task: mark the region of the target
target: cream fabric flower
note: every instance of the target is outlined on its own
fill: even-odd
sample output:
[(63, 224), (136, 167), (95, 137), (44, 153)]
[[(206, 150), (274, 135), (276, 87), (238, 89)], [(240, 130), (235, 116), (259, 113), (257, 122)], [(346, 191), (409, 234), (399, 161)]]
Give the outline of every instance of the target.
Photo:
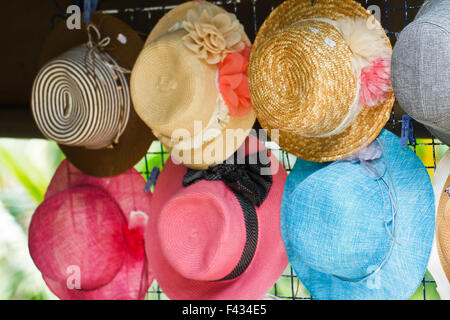
[(242, 37), (243, 28), (234, 14), (221, 12), (217, 13), (211, 8), (200, 4), (193, 9), (188, 11), (186, 19), (183, 23), (183, 27), (189, 33), (182, 38), (185, 46), (195, 53), (198, 58), (205, 59), (208, 64), (216, 64), (222, 61), (228, 53), (243, 50), (245, 46)]

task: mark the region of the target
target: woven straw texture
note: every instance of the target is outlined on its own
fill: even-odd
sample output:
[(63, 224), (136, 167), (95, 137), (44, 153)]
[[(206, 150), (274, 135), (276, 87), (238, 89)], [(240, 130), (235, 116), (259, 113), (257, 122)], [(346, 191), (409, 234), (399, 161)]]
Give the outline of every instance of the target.
[(450, 175), (449, 175), (442, 192), (437, 212), (436, 223), (436, 233), (437, 247), (441, 263), (447, 278), (450, 279), (450, 195), (445, 192), (446, 189), (450, 187)]
[[(202, 121), (202, 128), (206, 127), (217, 105), (219, 91), (216, 86), (216, 77), (217, 65), (209, 65), (195, 56), (193, 52), (186, 48), (182, 41), (185, 31), (168, 32), (176, 23), (184, 20), (188, 11), (194, 7), (195, 3), (191, 1), (178, 6), (170, 11), (160, 19), (148, 37), (143, 49), (138, 58), (131, 76), (131, 94), (137, 112), (141, 119), (154, 131), (162, 134), (170, 139), (174, 130), (185, 129), (192, 135), (194, 134), (194, 121)], [(196, 149), (184, 150), (177, 152), (180, 159), (196, 159), (199, 161), (181, 161), (187, 166), (194, 169), (204, 169), (213, 164), (219, 164), (231, 156), (244, 141), (257, 118), (252, 109), (247, 115), (240, 117), (230, 117), (221, 134), (210, 141), (205, 142), (202, 146)], [(218, 13), (226, 13), (224, 9), (209, 3), (205, 3)], [(231, 139), (225, 136), (226, 130), (234, 130), (235, 136)], [(250, 45), (250, 41), (243, 30), (242, 39)], [(172, 147), (163, 143), (170, 153)]]
[(446, 194), (446, 190), (450, 185), (450, 151), (448, 150), (437, 164), (435, 173), (433, 179), (433, 187), (435, 199), (436, 213), (436, 227), (434, 241), (428, 268), (434, 279), (437, 285), (437, 290), (442, 300), (450, 300), (450, 225), (449, 221), (450, 217), (450, 196)]
[[(60, 144), (59, 146), (70, 161), (80, 170), (87, 174), (98, 177), (106, 177), (118, 175), (133, 167), (146, 153), (154, 139), (152, 132), (136, 114), (133, 106), (131, 106), (128, 123), (117, 144), (112, 149), (106, 148), (95, 150), (79, 147), (69, 146)], [(142, 41), (137, 33), (129, 26), (118, 18), (100, 13), (92, 13), (91, 20), (98, 28), (102, 37), (111, 37), (111, 44), (107, 51), (122, 68), (131, 69), (143, 45)], [(41, 67), (48, 62), (62, 54), (74, 48), (87, 43), (88, 39), (85, 23), (80, 30), (68, 30), (66, 24), (63, 20), (61, 23), (57, 24), (44, 43), (40, 58)], [(116, 40), (120, 33), (128, 39), (125, 45)], [(80, 111), (73, 107), (71, 112), (76, 113)], [(130, 76), (125, 75), (127, 82)], [(76, 91), (71, 94), (77, 95)], [(54, 107), (49, 105), (48, 109)]]
[[(309, 136), (331, 131), (343, 119), (354, 99), (356, 76), (351, 75), (350, 50), (343, 42), (342, 37), (328, 25), (315, 21), (294, 24), (300, 20), (312, 18), (324, 18), (334, 20), (346, 17), (360, 17), (368, 19), (370, 15), (361, 5), (351, 0), (318, 1), (313, 7), (308, 0), (288, 0), (273, 11), (260, 28), (254, 44), (249, 67), (249, 81), (252, 98), (259, 122), (272, 138), (276, 138), (270, 129), (279, 129), (279, 146), (300, 158), (311, 161), (333, 161), (347, 156), (365, 147), (375, 139), (388, 120), (395, 98), (392, 90), (388, 98), (380, 105), (370, 108), (364, 108), (350, 126), (342, 132), (328, 137), (314, 138)], [(310, 27), (323, 31), (336, 43), (335, 52), (326, 46), (320, 36), (307, 37), (307, 30), (311, 35)], [(332, 84), (327, 88), (323, 86), (324, 78), (339, 81), (327, 81)], [(386, 44), (390, 45), (386, 35)], [(320, 69), (328, 69), (329, 73)]]

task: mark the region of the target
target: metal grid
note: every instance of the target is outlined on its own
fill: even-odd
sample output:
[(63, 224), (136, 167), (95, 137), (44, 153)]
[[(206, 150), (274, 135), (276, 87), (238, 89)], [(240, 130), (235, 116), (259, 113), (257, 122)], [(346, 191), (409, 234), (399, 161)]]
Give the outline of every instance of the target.
[[(425, 0), (358, 0), (366, 9), (375, 4), (381, 8), (381, 22), (392, 42), (394, 44), (399, 33), (408, 23), (412, 21)], [(258, 29), (270, 12), (284, 0), (277, 0), (270, 1), (262, 0), (225, 0), (223, 1), (210, 1), (215, 4), (223, 7), (230, 12), (234, 12), (243, 24), (250, 39), (254, 39)], [(159, 5), (151, 4), (147, 7), (116, 9), (107, 8), (99, 11), (117, 16), (126, 21), (138, 31), (148, 34), (156, 22), (166, 13), (181, 1), (173, 0), (174, 5)], [(270, 291), (269, 293), (281, 299), (304, 300), (313, 300), (294, 273), (293, 269), (289, 266), (285, 272)], [(431, 139), (428, 143), (418, 143), (415, 136), (412, 146), (415, 153), (420, 146), (432, 149), (433, 159), (432, 163), (424, 164), (432, 176), (436, 167), (437, 159), (437, 148), (442, 144), (423, 128), (420, 132), (420, 138)], [(398, 134), (401, 129), (403, 112), (396, 103), (390, 119), (385, 128)], [(289, 173), (295, 162), (295, 157), (269, 143), (268, 148), (277, 154), (284, 167)], [(145, 170), (141, 173), (148, 179), (152, 169), (148, 164), (148, 158), (159, 154), (162, 163), (169, 156), (159, 143), (156, 151), (149, 151), (145, 159)], [(147, 299), (166, 299), (166, 297), (155, 281), (152, 285), (147, 295)], [(427, 278), (422, 280), (423, 292), (423, 299), (427, 300), (427, 286), (436, 282)], [(280, 290), (280, 286), (286, 287), (288, 281), (290, 291)], [(416, 129), (423, 127), (415, 122)]]

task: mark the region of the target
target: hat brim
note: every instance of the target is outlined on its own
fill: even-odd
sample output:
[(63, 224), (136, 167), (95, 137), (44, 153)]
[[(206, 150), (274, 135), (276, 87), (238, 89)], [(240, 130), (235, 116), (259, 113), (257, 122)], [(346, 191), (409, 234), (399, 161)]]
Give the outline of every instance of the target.
[[(81, 147), (75, 147), (63, 145), (59, 145), (66, 157), (80, 170), (87, 174), (98, 177), (106, 177), (118, 175), (131, 168), (144, 157), (149, 148), (151, 143), (155, 138), (150, 130), (137, 115), (131, 104), (129, 119), (126, 127), (117, 144), (113, 149), (105, 149), (94, 150)], [(120, 66), (131, 70), (139, 53), (143, 46), (143, 42), (137, 33), (128, 25), (115, 17), (99, 13), (91, 13), (91, 20), (99, 29), (102, 36), (111, 38), (111, 44), (117, 48), (109, 53)], [(47, 62), (65, 52), (88, 41), (85, 24), (80, 29), (68, 30), (65, 21), (61, 21), (48, 36), (43, 47), (40, 58), (41, 67)], [(123, 34), (127, 40), (126, 45), (122, 45), (116, 38), (119, 33)], [(129, 75), (125, 75), (129, 84), (130, 79)]]
[[(143, 264), (131, 254), (125, 256), (124, 264), (112, 281), (98, 289), (92, 290), (85, 290), (69, 289), (66, 283), (62, 283), (55, 281), (50, 278), (43, 276), (44, 281), (52, 292), (62, 300), (144, 300), (148, 287), (140, 285), (145, 281), (145, 277), (148, 277), (148, 273), (144, 275)], [(130, 286), (130, 283), (135, 284)]]
[[(247, 137), (255, 122), (256, 116), (253, 109), (246, 116), (240, 117), (234, 117), (230, 116), (230, 120), (219, 136), (207, 143), (203, 144), (201, 148), (191, 150), (187, 152), (191, 159), (195, 159), (195, 154), (202, 153), (202, 161), (199, 163), (186, 163), (185, 165), (193, 169), (205, 169), (212, 165), (219, 164), (226, 160), (229, 157), (240, 147)], [(169, 29), (174, 26), (177, 22), (184, 20), (188, 11), (194, 8), (196, 4), (194, 1), (189, 1), (178, 6), (171, 10), (161, 18), (152, 30), (145, 43), (144, 48), (152, 42), (169, 32)], [(243, 129), (240, 132), (234, 131), (236, 140), (232, 142), (234, 148), (226, 148), (227, 144), (225, 130)], [(223, 145), (223, 149), (213, 155), (205, 154), (204, 151), (215, 145)], [(220, 7), (205, 1), (202, 4), (213, 8), (216, 12), (223, 13), (227, 13), (227, 11)], [(249, 46), (251, 43), (245, 31), (242, 31), (242, 37)], [(186, 156), (185, 152), (179, 151), (180, 159)], [(170, 153), (173, 149), (165, 145), (166, 148)]]
[(429, 176), (421, 161), (409, 147), (402, 148), (398, 137), (384, 129), (381, 134), (385, 160), (390, 168), (402, 168), (398, 170), (390, 170), (395, 189), (397, 194), (398, 206), (396, 221), (397, 228), (395, 238), (399, 244), (394, 246), (391, 254), (387, 262), (373, 277), (357, 283), (347, 282), (331, 275), (314, 270), (299, 259), (299, 255), (294, 254), (295, 250), (287, 233), (289, 221), (296, 218), (286, 208), (286, 204), (290, 201), (289, 197), (293, 189), (304, 180), (329, 164), (310, 164), (306, 161), (298, 159), (292, 171), (286, 184), (287, 189), (283, 196), (281, 219), (282, 234), (289, 259), (298, 277), (313, 297), (317, 299), (330, 300), (367, 300), (390, 299), (394, 300), (407, 299), (413, 295), (424, 276), (430, 254), (434, 232), (434, 205), (434, 198)]
[[(83, 173), (76, 168), (66, 159), (60, 164), (53, 177), (46, 192), (44, 201), (61, 192), (79, 186), (87, 185), (98, 187), (116, 201), (128, 223), (132, 212), (142, 212), (150, 216), (149, 210), (151, 203), (151, 194), (144, 194), (145, 180), (135, 169), (130, 169), (125, 173), (112, 178), (100, 178), (89, 176)], [(149, 268), (145, 259), (139, 258), (133, 252), (129, 252), (125, 257), (125, 261), (121, 269), (112, 281), (108, 284), (96, 290), (86, 291), (71, 290), (67, 288), (66, 284), (57, 282), (47, 277), (43, 276), (50, 289), (62, 299), (143, 299), (147, 290), (150, 286), (154, 279), (153, 274)], [(125, 289), (124, 283), (134, 282), (133, 288), (136, 290), (130, 290), (130, 285)], [(111, 295), (116, 289), (124, 290), (120, 294), (116, 293), (113, 298)], [(143, 274), (144, 269), (147, 269), (147, 273)]]
[[(150, 217), (146, 235), (146, 246), (151, 268), (159, 285), (167, 296), (172, 299), (195, 300), (246, 300), (261, 299), (279, 278), (288, 265), (287, 257), (281, 240), (280, 227), (280, 207), (283, 188), (287, 175), (282, 166), (272, 153), (270, 157), (272, 164), (278, 163), (278, 171), (274, 172), (276, 166), (272, 165), (273, 184), (266, 199), (262, 205), (256, 208), (258, 219), (258, 245), (253, 259), (245, 272), (235, 279), (226, 281), (198, 281), (185, 278), (172, 268), (162, 252), (158, 236), (158, 220), (163, 207), (172, 196), (182, 189), (182, 179), (188, 169), (182, 165), (176, 165), (169, 159), (162, 171), (156, 185), (151, 209), (152, 213)], [(254, 137), (249, 135), (249, 139), (257, 139)]]
[[(199, 149), (191, 149), (188, 151), (180, 151), (178, 156), (182, 159), (186, 157), (189, 159), (195, 159), (198, 154), (202, 155), (202, 161), (198, 163), (191, 163), (185, 164), (187, 167), (198, 170), (202, 170), (214, 165), (222, 163), (224, 161), (234, 154), (237, 149), (242, 145), (248, 136), (253, 126), (256, 119), (254, 111), (250, 110), (250, 116), (240, 117), (230, 117), (226, 127), (222, 130), (221, 134), (211, 141), (204, 144)], [(232, 141), (228, 141), (229, 137), (227, 137), (226, 132), (228, 130), (233, 130), (233, 137)], [(210, 148), (214, 150), (214, 154), (209, 154), (205, 151)], [(167, 146), (165, 146), (169, 153), (170, 153), (174, 150)], [(227, 144), (232, 143), (232, 148)], [(217, 151), (214, 147), (219, 146)]]
[[(280, 139), (276, 142), (286, 151), (304, 160), (320, 162), (325, 162), (337, 160), (353, 154), (369, 145), (379, 134), (389, 119), (395, 99), (394, 93), (392, 89), (386, 99), (376, 107), (365, 108), (348, 128), (339, 134), (324, 138), (310, 138), (276, 128), (271, 128), (263, 118), (257, 117), (261, 125), (273, 139), (277, 136), (271, 132), (271, 129), (278, 129)], [(318, 0), (313, 7), (309, 0), (287, 0), (274, 10), (265, 21), (259, 30), (254, 43), (252, 53), (273, 33), (288, 27), (300, 19), (319, 18), (325, 18), (333, 20), (349, 17), (359, 17), (367, 19), (372, 15), (354, 0)], [(250, 88), (252, 88), (251, 76), (249, 80)]]
[[(437, 284), (437, 290), (441, 298), (441, 299), (450, 300), (450, 284), (445, 271), (442, 265), (440, 257), (442, 253), (437, 245), (437, 232), (434, 238), (434, 240), (428, 267), (429, 270)], [(442, 193), (443, 193), (445, 184), (450, 174), (450, 151), (447, 151), (443, 158), (439, 162), (437, 165), (433, 180), (433, 188), (435, 197), (436, 217), (436, 221), (437, 223), (444, 214), (439, 212)]]
[(427, 129), (438, 139), (443, 143), (450, 146), (450, 133), (446, 133), (442, 131), (436, 129), (429, 126), (426, 126)]

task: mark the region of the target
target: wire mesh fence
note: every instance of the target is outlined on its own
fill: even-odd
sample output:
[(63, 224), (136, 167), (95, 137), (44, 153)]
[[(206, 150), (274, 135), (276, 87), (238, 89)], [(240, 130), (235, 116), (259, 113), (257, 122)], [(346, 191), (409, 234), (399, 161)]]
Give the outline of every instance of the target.
[[(394, 46), (398, 35), (403, 28), (413, 20), (425, 0), (358, 0), (366, 9), (378, 11), (380, 20)], [(136, 30), (144, 34), (148, 34), (159, 19), (166, 13), (180, 3), (185, 1), (176, 0), (170, 1), (154, 0), (147, 6), (128, 8), (99, 7), (101, 12), (116, 15), (128, 23)], [(283, 2), (283, 0), (225, 0), (221, 1), (209, 1), (235, 14), (243, 24), (250, 39), (254, 39), (259, 27), (274, 8)], [(413, 142), (409, 144), (422, 160), (432, 178), (438, 161), (439, 154), (443, 154), (446, 147), (436, 139), (418, 123), (414, 123), (416, 131)], [(304, 300), (313, 299), (296, 276), (290, 265), (268, 293), (281, 299)], [(145, 157), (145, 168), (141, 173), (148, 179), (152, 170), (155, 157), (159, 158), (159, 163), (164, 163), (169, 155), (159, 143), (155, 141)], [(428, 272), (419, 288), (413, 297), (419, 299), (437, 298), (435, 291), (435, 283)], [(295, 162), (296, 158), (278, 147), (275, 143), (268, 141), (266, 147), (276, 154), (289, 174)], [(399, 135), (402, 127), (402, 117), (404, 113), (396, 102), (390, 119), (386, 126), (387, 129)], [(147, 295), (147, 299), (167, 299), (155, 281), (152, 285)], [(254, 128), (260, 128), (257, 123)]]

